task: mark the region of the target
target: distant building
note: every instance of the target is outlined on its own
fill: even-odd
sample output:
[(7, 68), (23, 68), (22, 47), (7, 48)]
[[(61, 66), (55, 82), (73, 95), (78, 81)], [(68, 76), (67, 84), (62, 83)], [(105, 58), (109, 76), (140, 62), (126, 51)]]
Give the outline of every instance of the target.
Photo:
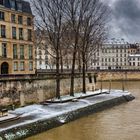
[(29, 2), (26, 2), (22, 0), (0, 0), (0, 74), (34, 74), (35, 72), (35, 57), (34, 44), (33, 29), (34, 27), (33, 22), (33, 18), (34, 18), (32, 14)]
[[(91, 68), (96, 69), (114, 69), (130, 69), (135, 67), (132, 66), (139, 66), (139, 60), (140, 54), (138, 54), (139, 52), (139, 45), (137, 44), (131, 44), (125, 43), (127, 44), (121, 43), (115, 43), (117, 44), (111, 43), (106, 43), (99, 47), (99, 48), (95, 54), (91, 59)], [(134, 68), (138, 68), (139, 67), (137, 67)]]
[(128, 62), (129, 60), (129, 65), (134, 68), (140, 68), (140, 54), (131, 54), (133, 55), (129, 55)]

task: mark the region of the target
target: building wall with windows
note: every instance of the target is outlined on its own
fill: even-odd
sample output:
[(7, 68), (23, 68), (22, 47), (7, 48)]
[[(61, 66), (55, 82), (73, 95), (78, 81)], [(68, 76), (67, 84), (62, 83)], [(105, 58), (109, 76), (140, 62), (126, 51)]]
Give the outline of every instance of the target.
[[(127, 44), (121, 43), (115, 43), (117, 44), (111, 43), (105, 43), (107, 44), (102, 44), (97, 51), (93, 57), (92, 56), (91, 63), (91, 68), (96, 69), (129, 69), (133, 67), (138, 66), (139, 62), (138, 64), (139, 58), (139, 54), (136, 53), (139, 53), (139, 45), (137, 44), (131, 44), (125, 43)], [(133, 62), (134, 60), (135, 62)], [(135, 63), (135, 65), (133, 64)]]
[(129, 65), (135, 68), (135, 67), (139, 67), (140, 69), (140, 54), (131, 54), (133, 55), (129, 55)]
[(47, 47), (41, 44), (36, 48), (36, 68), (39, 69), (47, 69), (48, 67), (48, 58), (47, 51)]
[(45, 32), (40, 30), (41, 29), (36, 29), (35, 32), (35, 59), (36, 67), (37, 71), (39, 69), (47, 69), (48, 67), (48, 48), (47, 39), (45, 35)]
[(0, 74), (34, 74), (35, 72), (35, 51), (34, 47), (33, 18), (34, 18), (32, 14), (29, 2), (13, 0), (0, 0)]

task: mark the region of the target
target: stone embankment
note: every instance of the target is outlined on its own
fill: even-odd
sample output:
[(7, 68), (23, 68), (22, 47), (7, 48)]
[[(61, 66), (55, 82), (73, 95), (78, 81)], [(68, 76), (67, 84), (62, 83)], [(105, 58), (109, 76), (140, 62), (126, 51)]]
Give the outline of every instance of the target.
[(0, 140), (13, 140), (24, 139), (30, 136), (35, 135), (37, 134), (59, 126), (87, 115), (93, 113), (109, 108), (113, 106), (133, 100), (135, 98), (128, 92), (124, 92), (119, 90), (115, 90), (110, 92), (110, 94), (106, 93), (108, 92), (99, 95), (88, 97), (84, 99), (79, 99), (75, 101), (77, 102), (70, 102), (53, 104), (41, 105), (33, 105), (17, 109), (11, 113), (22, 114), (19, 120), (4, 124), (0, 124)]
[[(13, 77), (1, 77), (0, 80), (0, 105), (3, 106), (10, 106), (14, 104), (16, 106), (23, 106), (35, 103), (39, 103), (44, 101), (48, 99), (51, 99), (55, 97), (55, 87), (56, 89), (55, 75), (48, 75), (50, 74), (46, 75), (37, 76)], [(96, 89), (100, 89), (100, 80), (106, 81), (110, 81), (135, 80), (140, 80), (140, 72), (122, 72), (112, 71), (108, 72), (106, 71), (100, 72), (95, 74), (94, 70), (93, 72), (87, 74), (87, 81), (86, 79), (87, 90), (94, 91), (96, 87)], [(71, 75), (67, 74), (61, 78), (61, 95), (68, 95), (70, 90), (70, 76)], [(81, 75), (76, 75), (75, 82), (75, 92), (81, 92), (82, 90), (82, 80)], [(94, 79), (94, 75), (97, 75), (97, 85), (95, 88)]]
[(124, 80), (129, 81), (135, 81), (133, 80), (138, 81), (140, 80), (140, 71), (135, 71), (137, 72), (131, 71), (133, 72), (129, 71), (130, 72), (125, 71), (121, 72), (117, 71), (102, 71), (104, 72), (99, 72), (98, 75), (98, 80), (102, 80), (101, 79), (104, 81), (110, 81), (108, 80), (116, 81), (120, 81)]

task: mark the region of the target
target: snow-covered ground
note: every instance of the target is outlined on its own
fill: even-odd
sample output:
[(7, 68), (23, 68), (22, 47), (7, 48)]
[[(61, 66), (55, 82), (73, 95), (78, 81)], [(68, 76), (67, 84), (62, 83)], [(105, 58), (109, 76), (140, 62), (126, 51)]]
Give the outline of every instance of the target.
[[(60, 119), (60, 121), (66, 121), (63, 119), (59, 118), (59, 115), (66, 113), (70, 111), (73, 111), (78, 109), (81, 108), (98, 103), (112, 99), (123, 96), (127, 95), (131, 94), (130, 93), (126, 91), (124, 92), (120, 90), (113, 90), (108, 94), (104, 93), (99, 95), (93, 96), (88, 97), (83, 99), (79, 99), (75, 102), (57, 103), (52, 103), (45, 105), (37, 105), (37, 104), (24, 107), (17, 109), (16, 110), (11, 112), (12, 113), (16, 114), (21, 115), (19, 119), (15, 121), (9, 122), (11, 123), (0, 124), (0, 132), (4, 131), (5, 130), (19, 126), (26, 125), (24, 124), (29, 124), (35, 122), (39, 120), (43, 120), (58, 116), (58, 119)], [(95, 92), (87, 92), (87, 95), (95, 94)], [(106, 92), (108, 91), (104, 90), (102, 90)], [(79, 93), (80, 97), (81, 95), (81, 93)], [(78, 96), (78, 94), (76, 95)]]
[(54, 98), (46, 101), (49, 102), (59, 102), (57, 103), (62, 102), (64, 102), (70, 100), (77, 99), (78, 98), (82, 98), (86, 97), (93, 96), (104, 93), (108, 93), (108, 90), (104, 89), (101, 91), (102, 90), (90, 91), (86, 92), (86, 94), (82, 93), (83, 92), (79, 93), (75, 93), (74, 96), (75, 97), (73, 97), (69, 95), (60, 96), (62, 97), (60, 99)]

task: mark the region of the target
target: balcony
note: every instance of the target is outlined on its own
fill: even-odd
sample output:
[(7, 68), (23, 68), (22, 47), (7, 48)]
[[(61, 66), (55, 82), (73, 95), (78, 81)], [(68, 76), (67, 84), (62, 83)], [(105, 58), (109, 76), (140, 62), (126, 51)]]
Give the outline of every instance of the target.
[(33, 59), (33, 56), (29, 56), (29, 59)]
[(24, 40), (22, 35), (21, 37), (20, 35), (19, 40)]
[(4, 58), (7, 58), (7, 54), (2, 54), (3, 59)]
[(24, 55), (20, 55), (20, 59), (24, 59)]
[(18, 59), (18, 55), (14, 55), (13, 58), (14, 59)]
[(2, 34), (4, 35), (1, 35), (1, 38), (6, 38), (6, 35)]

